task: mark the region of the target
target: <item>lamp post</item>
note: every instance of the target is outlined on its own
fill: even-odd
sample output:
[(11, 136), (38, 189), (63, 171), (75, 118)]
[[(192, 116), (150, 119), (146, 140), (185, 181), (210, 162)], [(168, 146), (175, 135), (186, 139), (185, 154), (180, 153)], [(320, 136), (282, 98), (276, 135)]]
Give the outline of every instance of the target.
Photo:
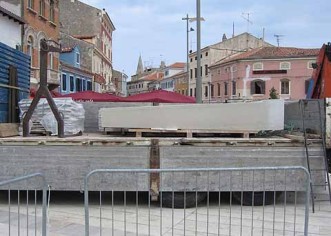
[(196, 103), (202, 103), (202, 86), (201, 67), (201, 10), (200, 5), (201, 7), (200, 0), (198, 0), (196, 1), (197, 19), (197, 70), (196, 89)]
[(192, 28), (189, 29), (189, 20), (193, 20), (196, 18), (189, 18), (189, 16), (187, 13), (186, 18), (182, 18), (182, 20), (186, 20), (187, 30), (186, 29), (187, 35), (187, 63), (186, 67), (187, 71), (187, 77), (188, 91), (188, 95), (191, 96), (193, 95), (190, 92), (190, 76), (189, 69), (190, 71), (189, 60), (189, 33), (195, 30)]

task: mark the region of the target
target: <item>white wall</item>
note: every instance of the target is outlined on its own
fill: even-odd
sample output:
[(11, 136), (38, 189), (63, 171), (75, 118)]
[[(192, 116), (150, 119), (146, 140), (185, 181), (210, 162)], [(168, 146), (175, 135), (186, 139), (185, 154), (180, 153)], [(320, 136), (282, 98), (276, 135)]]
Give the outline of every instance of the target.
[(0, 33), (1, 37), (0, 38), (0, 42), (1, 42), (13, 48), (16, 48), (16, 45), (20, 45), (21, 41), (21, 26), (17, 23), (16, 23), (12, 20), (11, 20), (7, 17), (0, 15)]

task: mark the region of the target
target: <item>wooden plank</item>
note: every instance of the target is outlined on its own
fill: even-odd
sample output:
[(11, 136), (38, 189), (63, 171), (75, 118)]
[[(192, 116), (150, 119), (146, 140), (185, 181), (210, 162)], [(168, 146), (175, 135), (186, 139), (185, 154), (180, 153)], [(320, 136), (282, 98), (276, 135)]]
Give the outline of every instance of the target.
[(1, 138), (6, 137), (18, 136), (19, 135), (18, 130), (18, 124), (12, 123), (1, 123), (0, 126), (0, 136)]

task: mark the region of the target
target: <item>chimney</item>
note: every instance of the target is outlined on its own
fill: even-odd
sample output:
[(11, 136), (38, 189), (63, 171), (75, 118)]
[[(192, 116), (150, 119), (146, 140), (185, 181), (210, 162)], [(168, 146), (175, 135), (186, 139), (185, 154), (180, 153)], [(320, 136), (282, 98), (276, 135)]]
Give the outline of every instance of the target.
[(223, 42), (227, 40), (226, 34), (224, 33), (222, 38), (222, 42)]

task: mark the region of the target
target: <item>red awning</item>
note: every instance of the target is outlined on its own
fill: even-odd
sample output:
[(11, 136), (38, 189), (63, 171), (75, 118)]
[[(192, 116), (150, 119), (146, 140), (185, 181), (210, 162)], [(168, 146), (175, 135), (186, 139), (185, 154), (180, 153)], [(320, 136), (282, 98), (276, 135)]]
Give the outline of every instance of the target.
[(122, 99), (123, 101), (128, 102), (145, 102), (164, 103), (195, 103), (195, 98), (187, 96), (185, 96), (175, 92), (171, 92), (163, 90), (157, 90), (149, 92), (133, 95)]
[(111, 94), (105, 93), (99, 93), (92, 91), (84, 91), (82, 92), (72, 93), (64, 95), (61, 96), (64, 97), (71, 97), (73, 100), (78, 101), (84, 101), (103, 102), (119, 102), (123, 99), (122, 98)]
[[(53, 98), (63, 97), (62, 96), (59, 92), (58, 92), (53, 90), (51, 91), (50, 92)], [(34, 98), (36, 94), (36, 90), (34, 89), (30, 89), (30, 97), (33, 98)]]

